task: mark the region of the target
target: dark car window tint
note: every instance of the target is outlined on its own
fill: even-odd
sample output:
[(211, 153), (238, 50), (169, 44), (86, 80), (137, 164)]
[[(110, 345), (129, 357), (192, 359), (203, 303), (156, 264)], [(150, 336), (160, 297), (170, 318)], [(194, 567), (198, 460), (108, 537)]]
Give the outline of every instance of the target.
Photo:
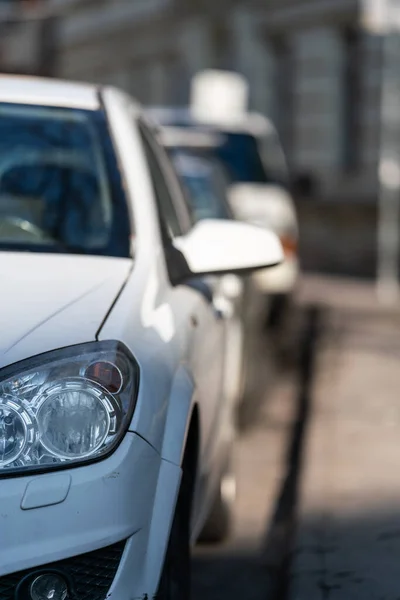
[(217, 160), (211, 157), (207, 157), (204, 155), (199, 155), (194, 151), (178, 149), (169, 149), (170, 155), (177, 173), (181, 180), (196, 221), (209, 218), (224, 219), (228, 219), (232, 217), (226, 200), (227, 186), (227, 181)]
[(264, 167), (261, 157), (258, 144), (255, 137), (246, 133), (224, 133), (225, 142), (216, 150), (217, 154), (227, 167), (234, 182), (246, 182), (265, 183), (269, 181), (269, 177)]
[(172, 197), (157, 157), (146, 135), (142, 133), (142, 138), (152, 181), (159, 214), (162, 221), (162, 226), (166, 227), (169, 237), (173, 238), (182, 234), (182, 230), (179, 219)]
[(21, 105), (0, 104), (0, 248), (97, 254), (116, 256), (130, 256), (130, 231), (127, 204), (104, 114), (100, 112)]

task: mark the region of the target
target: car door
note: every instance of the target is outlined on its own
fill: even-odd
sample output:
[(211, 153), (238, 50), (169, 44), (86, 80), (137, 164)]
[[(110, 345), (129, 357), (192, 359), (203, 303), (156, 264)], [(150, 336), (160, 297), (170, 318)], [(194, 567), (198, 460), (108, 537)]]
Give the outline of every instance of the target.
[[(168, 148), (168, 153), (183, 186), (188, 204), (192, 207), (195, 221), (199, 221), (203, 219), (218, 219), (229, 220), (234, 218), (227, 201), (227, 191), (229, 183), (226, 173), (218, 158), (213, 155), (213, 150), (192, 146), (186, 147), (177, 146)], [(244, 329), (244, 295), (245, 287), (243, 279), (233, 274), (216, 277), (206, 277), (204, 283), (209, 286), (215, 308), (219, 311), (226, 325), (226, 350), (225, 354), (227, 378), (225, 384), (225, 394), (229, 396), (232, 404), (236, 405), (240, 400), (243, 387), (245, 330)]]
[[(200, 407), (200, 419), (201, 441), (200, 453), (201, 481), (200, 486), (206, 490), (209, 477), (212, 472), (218, 437), (219, 418), (223, 405), (225, 330), (224, 320), (215, 308), (204, 283), (200, 280), (195, 280), (185, 285), (172, 286), (169, 300), (177, 322), (188, 331), (184, 337), (189, 339), (185, 354), (185, 359), (195, 382), (197, 399)], [(142, 122), (140, 129), (148, 162), (158, 208), (163, 235), (167, 243), (175, 237), (185, 234), (191, 228), (191, 219), (176, 177), (167, 157), (163, 150), (159, 147), (149, 129)]]

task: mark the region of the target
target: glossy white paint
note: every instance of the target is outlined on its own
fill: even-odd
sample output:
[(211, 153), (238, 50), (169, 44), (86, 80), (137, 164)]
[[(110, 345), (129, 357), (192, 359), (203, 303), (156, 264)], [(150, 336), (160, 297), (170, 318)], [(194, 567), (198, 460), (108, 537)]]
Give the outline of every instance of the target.
[(189, 267), (194, 275), (232, 273), (269, 267), (279, 264), (283, 259), (282, 248), (276, 235), (264, 229), (232, 220), (216, 220), (208, 219), (197, 222), (193, 228), (186, 236), (175, 240), (175, 246), (182, 251), (188, 263)]
[[(281, 187), (276, 185), (256, 184), (247, 183), (232, 185), (228, 193), (228, 199), (235, 216), (242, 220), (273, 231), (280, 237), (292, 240), (295, 245), (298, 240), (298, 225), (296, 211), (293, 200), (289, 193)], [(253, 277), (258, 288), (262, 293), (281, 294), (289, 294), (294, 290), (299, 274), (299, 261), (296, 253), (285, 257), (284, 261), (277, 267), (255, 273)]]
[[(199, 122), (212, 125), (222, 134), (223, 132), (251, 134), (260, 140), (273, 136), (277, 139), (275, 128), (270, 120), (261, 114), (248, 111), (248, 85), (246, 79), (238, 73), (220, 70), (206, 70), (197, 74), (192, 80), (190, 112), (193, 118)], [(272, 230), (280, 236), (288, 237), (297, 243), (298, 235), (298, 227), (297, 216), (292, 197), (283, 187), (276, 185), (246, 183), (234, 185), (229, 193), (229, 200), (235, 216), (239, 219)], [(254, 278), (258, 290), (264, 294), (290, 294), (297, 283), (299, 272), (299, 263), (297, 255), (285, 257), (285, 261), (277, 267), (255, 273)], [(275, 150), (282, 153), (278, 139)]]
[(228, 274), (223, 277), (221, 283), (221, 291), (224, 296), (229, 299), (234, 301), (242, 296), (244, 288), (243, 282), (241, 278), (237, 276)]
[(252, 277), (257, 289), (264, 294), (291, 294), (295, 288), (299, 278), (299, 262), (296, 256), (288, 256), (280, 265), (270, 269), (257, 271)]
[[(2, 480), (0, 488), (0, 501), (2, 516), (0, 530), (3, 542), (0, 546), (0, 576), (83, 553), (112, 544), (121, 539), (129, 538), (142, 528), (146, 527), (153, 511), (154, 492), (162, 465), (159, 454), (138, 436), (128, 433), (117, 451), (108, 459), (90, 466), (70, 470), (71, 482), (66, 499), (57, 505), (27, 511), (20, 508), (27, 486), (36, 479), (42, 486), (44, 501), (48, 496), (48, 490), (53, 488), (54, 473)], [(165, 486), (165, 500), (168, 501), (169, 491)], [(141, 494), (135, 491), (140, 484)], [(175, 467), (175, 472), (179, 475), (179, 468)], [(174, 499), (174, 487), (171, 494)]]
[(248, 111), (249, 87), (246, 79), (237, 73), (211, 69), (200, 72), (192, 78), (190, 105), (194, 117), (200, 121), (215, 123), (234, 123), (240, 121)]
[(95, 110), (99, 108), (99, 99), (96, 86), (58, 80), (55, 82), (52, 80), (37, 78), (29, 76), (20, 76), (0, 75), (0, 102), (6, 102), (24, 104), (35, 104), (45, 106), (70, 107), (85, 109), (90, 110)]
[(0, 252), (0, 278), (3, 283), (0, 304), (0, 366), (4, 366), (44, 352), (67, 346), (94, 340), (101, 323), (129, 275), (132, 265), (132, 260), (107, 258), (102, 257), (50, 254)]
[[(0, 346), (0, 367), (49, 350), (84, 342), (119, 340), (130, 349), (140, 366), (140, 382), (136, 407), (127, 433), (121, 445), (110, 457), (95, 464), (65, 471), (72, 478), (66, 493), (64, 484), (57, 497), (66, 497), (55, 506), (46, 506), (46, 490), (55, 498), (57, 483), (50, 472), (39, 477), (43, 491), (42, 508), (22, 511), (20, 505), (28, 487), (38, 476), (11, 478), (0, 482), (0, 513), (0, 537), (4, 551), (0, 551), (0, 575), (101, 548), (122, 539), (129, 541), (108, 598), (122, 600), (154, 595), (157, 588), (180, 482), (180, 468), (191, 418), (198, 411), (200, 426), (199, 455), (191, 539), (196, 537), (206, 516), (225, 459), (234, 435), (232, 393), (229, 381), (229, 359), (226, 350), (228, 343), (226, 321), (206, 296), (189, 285), (172, 286), (168, 277), (151, 177), (138, 127), (141, 112), (137, 104), (119, 90), (107, 89), (101, 93), (117, 152), (134, 228), (134, 259), (50, 255), (0, 252), (0, 276), (4, 283), (0, 300), (2, 327)], [(192, 267), (210, 272), (270, 264), (279, 261), (283, 252), (276, 237), (249, 225), (237, 224), (233, 228), (207, 223), (177, 240)], [(70, 88), (63, 83), (21, 79), (20, 87), (10, 77), (10, 89), (6, 92), (8, 78), (1, 78), (0, 101), (89, 106), (96, 95), (95, 88)], [(160, 148), (159, 160), (172, 195), (179, 193), (170, 165)], [(72, 89), (83, 92), (73, 97)]]
[(159, 133), (159, 142), (165, 147), (183, 147), (188, 148), (192, 147), (197, 148), (212, 148), (218, 145), (221, 141), (222, 136), (220, 134), (213, 132), (195, 131), (181, 127), (163, 127)]
[(275, 185), (246, 183), (233, 185), (229, 190), (228, 195), (229, 202), (234, 212), (237, 217), (250, 223), (269, 228), (279, 235), (294, 235), (297, 239), (298, 233), (298, 229), (297, 220), (294, 203), (289, 193), (285, 191), (282, 187)]

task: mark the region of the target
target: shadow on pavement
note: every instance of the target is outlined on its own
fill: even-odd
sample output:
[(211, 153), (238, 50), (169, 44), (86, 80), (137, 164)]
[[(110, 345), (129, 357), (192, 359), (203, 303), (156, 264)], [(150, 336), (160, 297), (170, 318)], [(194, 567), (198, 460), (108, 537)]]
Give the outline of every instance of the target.
[(261, 549), (259, 544), (246, 547), (241, 542), (216, 549), (201, 548), (196, 551), (193, 567), (193, 600), (226, 600), (230, 599), (247, 600), (284, 600), (287, 595), (291, 552), (295, 528), (298, 486), (301, 475), (303, 447), (311, 408), (311, 392), (314, 374), (316, 352), (323, 325), (322, 311), (317, 306), (305, 309), (302, 332), (299, 341), (297, 372), (297, 389), (295, 397), (296, 406), (292, 430), (289, 437), (283, 474), (281, 478), (282, 484), (273, 505), (271, 521), (264, 525), (265, 531)]
[[(291, 598), (304, 600), (400, 600), (400, 580), (398, 562), (400, 551), (400, 485), (398, 475), (400, 468), (400, 408), (398, 398), (400, 386), (399, 354), (400, 344), (400, 322), (393, 316), (359, 310), (357, 314), (353, 311), (335, 309), (334, 322), (340, 326), (339, 345), (333, 347), (329, 340), (319, 359), (317, 390), (314, 400), (317, 407), (310, 434), (305, 493), (302, 499), (301, 516), (292, 564)], [(332, 356), (337, 356), (338, 366), (330, 373)]]
[(333, 518), (329, 518), (326, 514), (315, 514), (302, 523), (302, 546), (297, 550), (296, 562), (301, 569), (294, 576), (292, 583), (293, 597), (309, 600), (351, 600), (355, 599), (388, 600), (398, 600), (400, 596), (400, 584), (398, 562), (400, 547), (400, 507), (394, 502), (390, 504), (384, 503), (376, 509), (365, 509), (362, 513)]
[(303, 450), (307, 432), (307, 426), (312, 406), (312, 386), (315, 369), (318, 344), (322, 329), (322, 310), (318, 307), (312, 307), (307, 310), (304, 329), (300, 342), (299, 365), (299, 381), (297, 403), (297, 412), (287, 453), (286, 472), (280, 492), (276, 502), (273, 518), (267, 533), (265, 551), (266, 564), (271, 574), (271, 583), (270, 598), (274, 600), (284, 600), (288, 597), (289, 585), (291, 552), (294, 540), (298, 501), (298, 492), (302, 469)]

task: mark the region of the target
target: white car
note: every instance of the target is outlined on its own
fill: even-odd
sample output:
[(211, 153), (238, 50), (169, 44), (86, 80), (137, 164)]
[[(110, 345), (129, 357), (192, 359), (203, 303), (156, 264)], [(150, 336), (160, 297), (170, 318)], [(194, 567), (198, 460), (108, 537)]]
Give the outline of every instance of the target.
[[(165, 127), (199, 132), (206, 131), (209, 137), (214, 133), (214, 154), (225, 166), (229, 174), (231, 182), (228, 199), (235, 218), (274, 231), (279, 237), (283, 247), (285, 257), (281, 264), (274, 269), (260, 270), (254, 275), (253, 280), (259, 291), (265, 298), (268, 316), (271, 322), (280, 323), (282, 317), (292, 300), (300, 274), (299, 254), (298, 250), (299, 232), (297, 213), (292, 195), (290, 179), (286, 161), (278, 135), (271, 121), (262, 115), (245, 111), (230, 119), (228, 110), (218, 107), (218, 96), (215, 89), (209, 86), (208, 75), (206, 71), (205, 88), (197, 101), (201, 106), (177, 107), (154, 107), (148, 111), (151, 116)], [(202, 85), (203, 72), (197, 76)], [(233, 89), (228, 96), (235, 98)], [(197, 77), (193, 85), (197, 86)], [(207, 99), (207, 105), (201, 105)], [(217, 79), (221, 75), (217, 71)]]
[(247, 224), (207, 219), (193, 225), (172, 169), (136, 102), (118, 90), (56, 81), (4, 76), (0, 78), (0, 257), (1, 293), (0, 392), (0, 597), (4, 600), (127, 600), (151, 598), (174, 600), (190, 598), (190, 542), (194, 542), (224, 495), (232, 493), (229, 466), (233, 437), (232, 412), (225, 400), (225, 327), (216, 308), (191, 283), (195, 277), (245, 272), (279, 263), (284, 255), (277, 236)]
[[(199, 132), (185, 128), (170, 128), (160, 127), (159, 132), (159, 141), (164, 147), (169, 156), (182, 185), (195, 222), (205, 219), (218, 219), (233, 220), (234, 218), (227, 199), (229, 180), (222, 164), (215, 155), (214, 150), (216, 142), (213, 133)], [(245, 396), (246, 386), (246, 370), (248, 339), (252, 333), (251, 321), (252, 299), (251, 279), (229, 274), (222, 277), (211, 277), (202, 282), (208, 289), (214, 303), (224, 316), (227, 324), (227, 372), (232, 401), (236, 407), (240, 408)]]

